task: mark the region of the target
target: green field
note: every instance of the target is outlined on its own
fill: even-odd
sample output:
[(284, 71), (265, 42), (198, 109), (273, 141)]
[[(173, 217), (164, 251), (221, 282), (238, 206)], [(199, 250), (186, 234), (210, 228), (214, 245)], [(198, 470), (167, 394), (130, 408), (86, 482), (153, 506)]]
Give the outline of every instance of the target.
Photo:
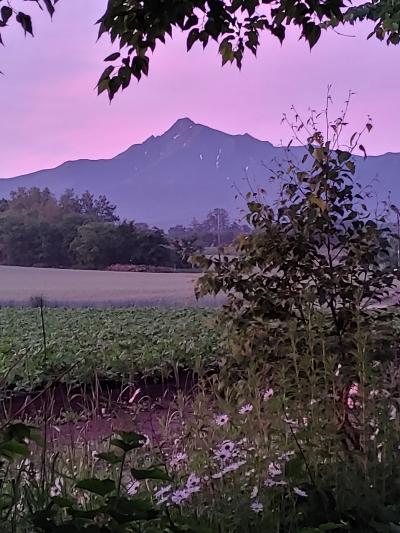
[(45, 309), (45, 318), (47, 341), (47, 359), (44, 352), (39, 309), (24, 309), (2, 308), (0, 312), (0, 383), (21, 390), (29, 390), (55, 380), (78, 360), (80, 362), (62, 380), (68, 383), (80, 383), (91, 382), (96, 377), (103, 379), (124, 379), (139, 375), (164, 376), (172, 373), (175, 368), (194, 368), (197, 364), (213, 358), (218, 346), (218, 334), (215, 328), (213, 311), (197, 309), (161, 309), (153, 308), (131, 309)]

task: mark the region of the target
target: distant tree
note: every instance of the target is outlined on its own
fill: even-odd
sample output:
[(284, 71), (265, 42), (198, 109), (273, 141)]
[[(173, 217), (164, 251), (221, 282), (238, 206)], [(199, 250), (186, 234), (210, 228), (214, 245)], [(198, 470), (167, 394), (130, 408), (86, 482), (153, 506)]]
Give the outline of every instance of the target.
[(80, 201), (79, 197), (75, 195), (74, 189), (66, 189), (62, 195), (61, 195), (59, 200), (59, 204), (64, 213), (81, 213)]
[(80, 208), (80, 213), (85, 216), (92, 219), (100, 220), (106, 222), (113, 222), (119, 219), (115, 214), (116, 206), (110, 203), (108, 199), (104, 195), (100, 195), (97, 199), (89, 191), (85, 191), (78, 200)]
[(21, 187), (15, 191), (11, 191), (8, 203), (9, 210), (40, 220), (54, 220), (60, 217), (61, 213), (60, 207), (55, 197), (47, 187), (42, 190), (37, 187), (33, 187), (29, 189)]
[(0, 225), (0, 256), (3, 263), (20, 266), (31, 266), (39, 261), (37, 251), (41, 248), (40, 237), (37, 228), (37, 222), (32, 221), (25, 218), (21, 218), (14, 214), (9, 215), (1, 218)]
[(197, 250), (207, 247), (230, 245), (239, 234), (248, 233), (249, 227), (247, 224), (241, 225), (235, 222), (230, 222), (228, 212), (222, 208), (216, 208), (208, 213), (204, 221), (200, 222), (194, 218), (189, 227), (179, 225), (172, 227), (168, 230), (168, 236), (171, 241), (178, 242), (189, 241), (191, 247), (197, 247)]
[[(109, 0), (104, 14), (99, 21), (99, 36), (107, 33), (112, 41), (118, 49), (104, 60), (113, 63), (105, 69), (98, 82), (98, 93), (106, 91), (111, 99), (118, 91), (128, 88), (132, 77), (139, 79), (149, 71), (149, 53), (153, 53), (159, 43), (165, 43), (166, 38), (173, 35), (174, 31), (187, 33), (187, 50), (197, 42), (205, 48), (212, 40), (218, 44), (218, 51), (222, 58), (222, 64), (235, 63), (240, 69), (246, 49), (256, 56), (260, 43), (261, 33), (266, 32), (283, 43), (288, 27), (298, 27), (301, 37), (312, 47), (319, 41), (322, 31), (342, 25), (354, 25), (362, 21), (371, 21), (374, 25), (371, 35), (388, 44), (400, 44), (400, 2), (393, 0), (372, 0), (355, 4), (350, 0), (238, 0), (234, 2), (225, 2), (221, 0), (156, 0), (152, 2), (139, 2), (135, 0)], [(2, 30), (13, 21), (17, 22), (26, 34), (33, 35), (32, 17), (24, 10), (18, 8), (19, 0), (9, 0), (0, 8), (0, 29)], [(36, 5), (53, 15), (57, 0), (34, 0)], [(0, 43), (4, 42), (0, 32)]]
[(112, 223), (96, 222), (90, 222), (79, 227), (76, 236), (70, 245), (70, 249), (76, 260), (77, 265), (86, 268), (91, 268), (106, 267), (113, 263), (117, 253), (117, 228)]
[(4, 199), (0, 199), (0, 213), (5, 211), (9, 208), (9, 204), (8, 200), (3, 198)]
[(97, 219), (102, 220), (106, 222), (114, 222), (118, 220), (118, 218), (115, 214), (116, 206), (110, 203), (108, 199), (104, 195), (100, 195), (94, 202), (94, 207), (95, 215)]

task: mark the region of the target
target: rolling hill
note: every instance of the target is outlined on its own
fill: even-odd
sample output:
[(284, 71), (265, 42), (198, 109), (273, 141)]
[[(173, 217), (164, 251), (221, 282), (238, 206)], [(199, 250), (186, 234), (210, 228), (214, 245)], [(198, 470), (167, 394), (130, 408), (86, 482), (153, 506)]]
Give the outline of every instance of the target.
[[(194, 122), (187, 118), (178, 120), (169, 130), (157, 137), (152, 136), (141, 144), (136, 144), (111, 159), (68, 161), (55, 168), (42, 170), (26, 175), (0, 180), (0, 197), (7, 197), (10, 192), (18, 187), (47, 187), (58, 196), (67, 188), (72, 188), (78, 193), (88, 190), (96, 195), (104, 194), (118, 206), (118, 214), (123, 218), (128, 218), (166, 228), (174, 224), (190, 222), (194, 217), (201, 218), (213, 207), (224, 207), (235, 217), (239, 217), (243, 202), (237, 192), (246, 193), (252, 185), (261, 185), (275, 195), (276, 189), (265, 179), (269, 174), (266, 167), (275, 165), (274, 160), (282, 160), (286, 157), (284, 148), (274, 146), (266, 141), (261, 141), (249, 135), (231, 135)], [(373, 183), (381, 198), (386, 198), (391, 190), (391, 200), (400, 202), (400, 153), (388, 153), (380, 156), (372, 156), (364, 160), (357, 157), (358, 177), (365, 184)], [(299, 157), (303, 148), (291, 148), (293, 155)]]

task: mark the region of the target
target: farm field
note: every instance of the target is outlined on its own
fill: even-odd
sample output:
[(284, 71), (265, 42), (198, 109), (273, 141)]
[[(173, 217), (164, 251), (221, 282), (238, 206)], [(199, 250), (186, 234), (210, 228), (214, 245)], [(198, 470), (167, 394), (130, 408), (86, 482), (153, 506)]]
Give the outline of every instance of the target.
[[(100, 307), (104, 306), (153, 305), (189, 306), (198, 305), (194, 296), (194, 286), (200, 274), (195, 273), (171, 273), (113, 272), (99, 271), (50, 269), (26, 267), (0, 266), (0, 305), (27, 305), (32, 298), (43, 297), (49, 305), (95, 306)], [(212, 298), (204, 299), (203, 305), (215, 305), (219, 301)]]
[(47, 345), (47, 354), (44, 353), (40, 309), (25, 309), (3, 308), (0, 312), (0, 379), (3, 385), (14, 390), (29, 391), (56, 381), (63, 375), (62, 382), (70, 385), (92, 383), (97, 379), (123, 381), (139, 376), (151, 376), (152, 380), (170, 377), (178, 368), (191, 370), (207, 361), (212, 361), (218, 350), (219, 336), (214, 324), (214, 314), (213, 310), (191, 309), (159, 309), (153, 308), (131, 309), (46, 309), (44, 313)]

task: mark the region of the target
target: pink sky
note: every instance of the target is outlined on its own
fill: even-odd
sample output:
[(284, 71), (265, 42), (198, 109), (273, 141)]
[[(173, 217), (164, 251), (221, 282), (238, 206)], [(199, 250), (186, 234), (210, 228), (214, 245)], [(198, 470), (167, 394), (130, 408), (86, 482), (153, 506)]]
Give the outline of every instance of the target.
[(8, 177), (58, 165), (66, 160), (82, 158), (109, 158), (152, 134), (160, 134), (178, 118), (187, 116), (198, 122), (232, 133), (248, 133), (276, 144), (289, 139), (289, 132), (280, 123), (282, 115), (292, 104), (305, 112), (309, 106), (318, 108), (322, 106), (328, 84), (333, 84), (333, 94), (339, 106), (351, 88), (356, 93), (352, 106), (351, 119), (354, 126), (364, 124), (367, 114), (373, 115), (374, 128), (365, 143), (369, 153), (374, 154), (400, 150), (400, 106), (398, 102), (400, 85), (400, 47), (389, 47), (375, 40), (366, 41), (367, 27), (347, 29), (347, 33), (356, 37), (343, 37), (333, 33), (327, 34), (311, 53), (305, 43), (292, 36), (281, 47), (276, 40), (266, 37), (257, 59), (248, 56), (241, 73), (233, 65), (222, 68), (214, 47), (204, 52), (199, 46), (187, 55), (181, 34), (157, 50), (150, 63), (150, 78), (133, 84), (109, 106), (106, 96), (97, 97), (94, 87), (103, 67), (102, 60), (108, 51), (107, 40), (96, 44), (97, 30), (93, 23), (101, 14), (106, 2), (97, 0), (60, 0), (53, 23), (46, 16), (36, 13), (36, 39), (25, 38), (18, 28), (9, 28), (4, 33), (6, 48), (0, 50), (0, 68), (5, 74), (0, 80), (1, 113), (0, 118), (0, 177)]

